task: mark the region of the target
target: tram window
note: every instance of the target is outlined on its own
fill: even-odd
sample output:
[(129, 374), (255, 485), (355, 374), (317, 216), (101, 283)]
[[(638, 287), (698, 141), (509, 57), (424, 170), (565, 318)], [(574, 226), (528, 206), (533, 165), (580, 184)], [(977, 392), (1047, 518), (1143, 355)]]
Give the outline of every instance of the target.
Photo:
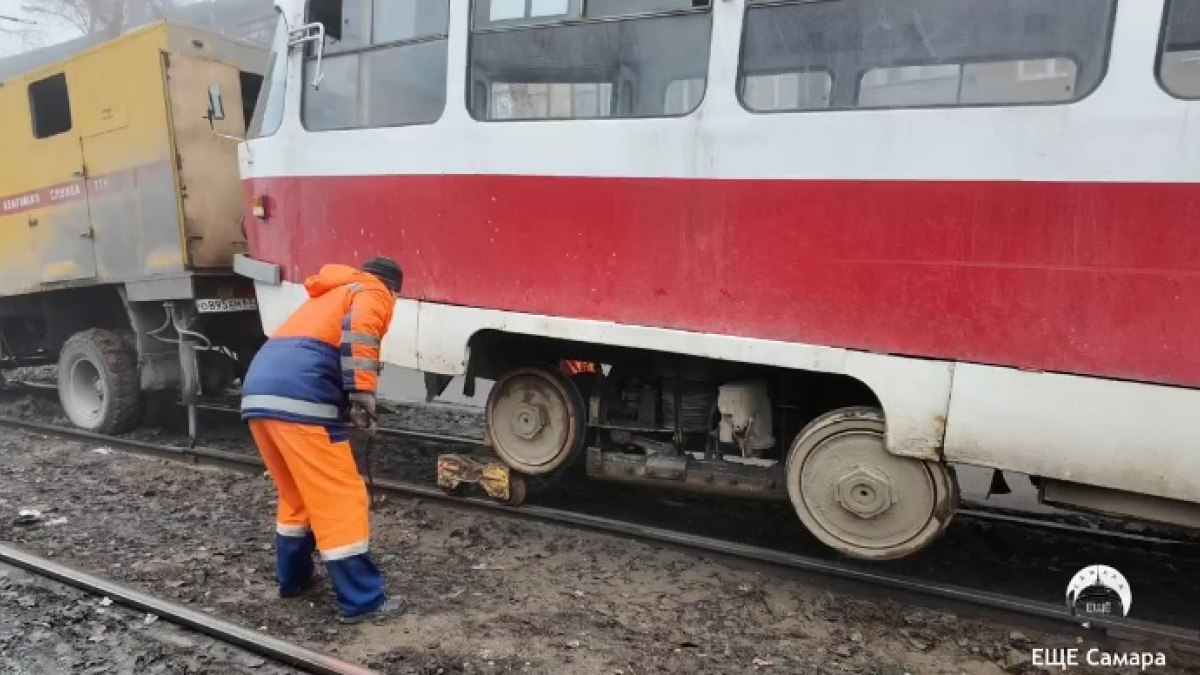
[(1159, 77), (1164, 90), (1181, 99), (1200, 99), (1200, 0), (1169, 0), (1159, 60)]
[(665, 97), (664, 110), (667, 115), (685, 115), (698, 107), (704, 95), (706, 82), (704, 78), (690, 78), (674, 81), (667, 86)]
[(1010, 104), (1052, 102), (1068, 102), (1075, 100), (1078, 75), (1078, 64), (1067, 58), (968, 63), (962, 67), (962, 84), (958, 102), (965, 104)]
[(920, 105), (1002, 104), (1071, 101), (1078, 69), (1073, 62), (1065, 59), (1045, 59), (1033, 61), (984, 62), (961, 65), (911, 66), (867, 71), (860, 81), (858, 107), (906, 107)]
[(272, 46), (265, 77), (261, 86), (248, 132), (248, 138), (259, 138), (273, 135), (283, 123), (288, 74), (288, 63), (287, 52), (288, 30), (284, 18), (280, 17), (276, 30), (272, 38)]
[[(477, 120), (492, 121), (549, 118), (626, 118), (676, 116), (692, 113), (702, 100), (706, 82), (712, 19), (707, 0), (690, 0), (686, 3), (660, 1), (626, 4), (642, 12), (631, 16), (603, 14), (603, 20), (594, 20), (589, 13), (596, 2), (512, 1), (499, 13), (500, 0), (476, 0), (470, 41), (470, 112)], [(686, 5), (687, 11), (645, 14), (646, 7), (662, 8)], [(555, 19), (536, 15), (534, 11), (565, 11)]]
[[(837, 0), (816, 3), (799, 0), (748, 0), (739, 82), (742, 104), (752, 112), (828, 109), (1045, 104), (1078, 101), (1095, 90), (1106, 72), (1116, 0)], [(831, 86), (824, 96), (819, 93), (820, 81), (810, 81), (794, 105), (786, 105), (762, 93), (767, 81), (756, 79), (780, 73), (826, 73)], [(781, 82), (769, 86), (792, 86)]]
[(587, 0), (585, 15), (592, 17), (625, 16), (638, 14), (686, 10), (709, 6), (708, 0)]
[(50, 77), (31, 83), (28, 88), (34, 137), (40, 139), (47, 138), (68, 132), (72, 127), (72, 121), (70, 101), (65, 74), (60, 73)]
[(787, 73), (749, 76), (742, 78), (741, 89), (741, 98), (747, 108), (754, 112), (825, 109), (829, 107), (832, 93), (832, 79), (829, 73), (815, 71), (811, 72)]
[[(322, 63), (323, 75), (319, 90), (314, 91), (308, 87), (304, 95), (303, 117), (305, 126), (311, 130), (346, 129), (365, 125), (359, 124), (359, 115), (357, 94), (359, 78), (359, 58), (355, 55), (327, 59)], [(306, 65), (304, 79), (305, 83), (312, 82), (314, 62), (310, 61)]]
[(560, 21), (566, 19), (576, 19), (581, 16), (583, 0), (476, 0), (474, 4), (473, 26), (478, 27), (494, 27), (502, 25), (516, 25)]
[(945, 65), (911, 66), (873, 69), (866, 72), (861, 78), (858, 100), (859, 107), (903, 107), (919, 105), (948, 105), (957, 103), (961, 77), (961, 65)]
[(431, 2), (427, 0), (376, 0), (372, 25), (372, 44), (381, 44), (413, 39), (428, 35), (437, 35), (445, 32), (448, 24), (449, 3)]
[(491, 88), (489, 118), (499, 120), (554, 118), (561, 119), (611, 117), (612, 86), (608, 83), (494, 83)]
[[(367, 3), (345, 0), (341, 10), (344, 48), (348, 43), (345, 30), (348, 25), (356, 26), (353, 34), (369, 36), (364, 46), (328, 54), (322, 63), (323, 76), (318, 90), (306, 86), (303, 102), (303, 121), (306, 128), (313, 131), (427, 124), (435, 122), (442, 116), (446, 102), (449, 0), (375, 0)], [(305, 81), (312, 81), (316, 60), (310, 57), (305, 64)]]
[(351, 51), (371, 46), (371, 34), (370, 29), (373, 6), (372, 0), (313, 0), (308, 8), (310, 21), (321, 22), (326, 28), (326, 39), (325, 52), (329, 54)]

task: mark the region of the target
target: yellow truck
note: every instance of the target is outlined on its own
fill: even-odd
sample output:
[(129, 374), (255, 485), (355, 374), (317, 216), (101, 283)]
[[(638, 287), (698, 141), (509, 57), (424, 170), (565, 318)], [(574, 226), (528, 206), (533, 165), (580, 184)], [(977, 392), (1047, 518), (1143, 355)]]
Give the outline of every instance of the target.
[[(0, 82), (0, 369), (58, 363), (58, 391), (66, 414), (77, 427), (112, 434), (137, 426), (145, 393), (179, 389), (185, 402), (226, 387), (237, 373), (239, 357), (252, 352), (262, 341), (252, 285), (232, 273), (233, 256), (247, 248), (241, 224), (243, 199), (237, 164), (237, 140), (244, 136), (261, 86), (266, 49), (189, 26), (161, 21)], [(210, 101), (224, 101), (224, 111), (214, 114)]]

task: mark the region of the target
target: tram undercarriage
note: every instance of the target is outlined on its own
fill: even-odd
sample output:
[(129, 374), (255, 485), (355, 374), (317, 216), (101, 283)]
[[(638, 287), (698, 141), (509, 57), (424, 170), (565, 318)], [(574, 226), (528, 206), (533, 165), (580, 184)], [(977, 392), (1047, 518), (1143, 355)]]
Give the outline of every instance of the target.
[(840, 378), (821, 402), (794, 399), (811, 375), (794, 375), (698, 359), (677, 360), (673, 363), (631, 362), (568, 377), (562, 367), (542, 365), (513, 368), (500, 376), (486, 403), (486, 442), (496, 457), (443, 456), (439, 464), (439, 485), (455, 490), (465, 483), (479, 483), (491, 496), (515, 505), (524, 499), (526, 477), (557, 478), (580, 464), (590, 479), (738, 498), (789, 501), (805, 526), (819, 541), (848, 556), (879, 561), (904, 557), (927, 546), (946, 530), (959, 504), (959, 491), (953, 470), (944, 463), (901, 457), (886, 451), (884, 414), (867, 388)]

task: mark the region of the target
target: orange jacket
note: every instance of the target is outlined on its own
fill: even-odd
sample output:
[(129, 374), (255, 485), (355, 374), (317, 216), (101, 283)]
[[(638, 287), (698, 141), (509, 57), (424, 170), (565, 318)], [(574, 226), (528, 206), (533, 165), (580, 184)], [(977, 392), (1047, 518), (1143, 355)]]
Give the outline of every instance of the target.
[(380, 368), (380, 345), (391, 321), (395, 302), (392, 292), (374, 276), (345, 265), (327, 265), (304, 283), (310, 298), (285, 321), (256, 355), (244, 380), (242, 410), (244, 419), (262, 418), (312, 424), (331, 424), (345, 420), (348, 392), (376, 392)]

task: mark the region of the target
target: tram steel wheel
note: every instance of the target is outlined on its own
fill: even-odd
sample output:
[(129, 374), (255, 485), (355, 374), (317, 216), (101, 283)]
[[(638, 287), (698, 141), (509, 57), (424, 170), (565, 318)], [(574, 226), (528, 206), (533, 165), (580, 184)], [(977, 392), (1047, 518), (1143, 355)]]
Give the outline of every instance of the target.
[(585, 404), (577, 388), (568, 378), (555, 368), (537, 366), (516, 369), (504, 375), (493, 387), (486, 404), (486, 430), (495, 451), (505, 463), (518, 472), (529, 475), (546, 475), (566, 465), (582, 448), (585, 435)]
[(889, 560), (908, 556), (925, 548), (943, 533), (958, 505), (957, 479), (945, 464), (892, 455), (886, 448), (883, 412), (873, 408), (845, 408), (822, 416), (807, 426), (794, 441), (787, 458), (787, 485), (791, 503), (806, 528), (823, 543), (849, 557), (871, 560)]

